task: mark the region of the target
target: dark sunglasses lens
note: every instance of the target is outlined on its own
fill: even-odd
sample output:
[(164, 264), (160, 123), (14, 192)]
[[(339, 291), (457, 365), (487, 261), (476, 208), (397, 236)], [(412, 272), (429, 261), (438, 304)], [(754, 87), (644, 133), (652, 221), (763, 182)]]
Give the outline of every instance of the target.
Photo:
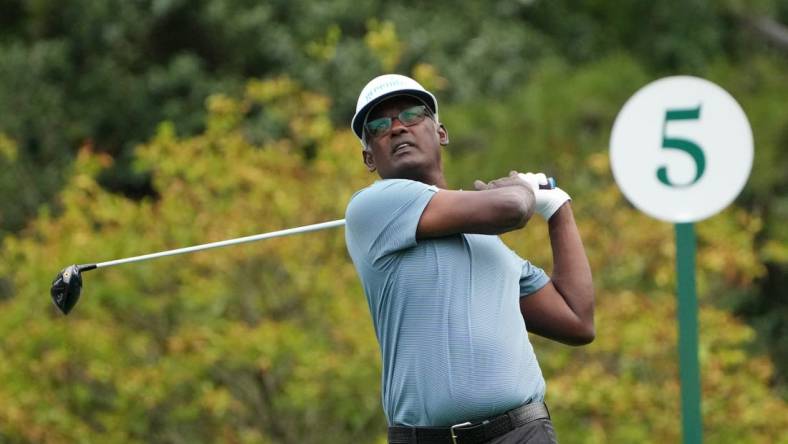
[(418, 123), (423, 120), (426, 115), (426, 106), (415, 106), (402, 111), (397, 118), (406, 126), (411, 125)]
[(367, 130), (371, 136), (376, 137), (383, 134), (391, 128), (392, 119), (387, 117), (383, 117), (367, 122), (366, 127)]

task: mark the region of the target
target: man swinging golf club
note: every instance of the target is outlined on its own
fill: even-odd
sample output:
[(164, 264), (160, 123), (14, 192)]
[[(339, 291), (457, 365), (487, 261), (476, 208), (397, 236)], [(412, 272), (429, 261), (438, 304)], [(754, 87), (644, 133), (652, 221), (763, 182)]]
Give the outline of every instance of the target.
[[(550, 186), (544, 174), (510, 172), (509, 176), (486, 183), (476, 180), (475, 191), (448, 190), (442, 171), (441, 148), (449, 143), (448, 132), (439, 120), (437, 99), (414, 79), (389, 73), (371, 80), (361, 91), (351, 127), (361, 141), (364, 165), (382, 179), (355, 194), (346, 209), (346, 243), (367, 298), (383, 360), (382, 400), (389, 427), (389, 443), (550, 443), (557, 442), (544, 401), (545, 383), (526, 331), (569, 344), (587, 344), (594, 339), (592, 276), (566, 192)], [(552, 277), (511, 250), (495, 235), (524, 227), (535, 211), (547, 220), (553, 255)]]

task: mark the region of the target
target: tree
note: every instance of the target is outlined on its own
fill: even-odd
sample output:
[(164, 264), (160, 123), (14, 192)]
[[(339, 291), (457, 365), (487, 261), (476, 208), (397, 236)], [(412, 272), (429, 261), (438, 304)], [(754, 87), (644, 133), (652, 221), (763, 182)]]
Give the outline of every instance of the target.
[[(242, 97), (211, 96), (203, 133), (180, 138), (168, 122), (160, 125), (156, 135), (138, 150), (134, 167), (151, 175), (156, 197), (135, 200), (103, 190), (96, 178), (113, 159), (107, 155), (82, 149), (59, 199), (62, 213), (42, 212), (25, 231), (5, 239), (0, 271), (9, 280), (0, 290), (0, 379), (0, 435), (10, 442), (372, 442), (384, 442), (385, 425), (379, 401), (379, 354), (364, 298), (339, 229), (86, 273), (82, 300), (69, 317), (61, 317), (48, 301), (47, 289), (56, 265), (109, 259), (338, 218), (353, 192), (374, 180), (361, 166), (358, 143), (348, 129), (334, 129), (330, 118), (331, 100), (285, 77), (249, 82)], [(512, 96), (513, 106), (524, 103), (525, 121), (511, 120), (495, 130), (509, 133), (491, 143), (481, 175), (505, 174), (523, 156), (500, 141), (517, 137), (533, 149), (535, 158), (555, 158), (556, 176), (573, 178), (561, 183), (575, 198), (574, 204), (594, 269), (599, 300), (597, 340), (588, 348), (570, 348), (534, 338), (560, 437), (567, 442), (676, 441), (678, 432), (678, 403), (674, 316), (673, 248), (670, 227), (639, 214), (627, 205), (610, 178), (604, 147), (604, 123), (622, 92), (615, 85), (638, 85), (643, 73), (632, 60), (615, 59), (574, 72), (561, 65), (545, 65), (535, 86)], [(699, 226), (699, 293), (701, 297), (701, 357), (707, 438), (715, 442), (777, 442), (788, 425), (788, 405), (768, 388), (773, 368), (764, 356), (749, 354), (755, 332), (711, 301), (719, 289), (747, 289), (762, 272), (753, 243), (761, 221), (741, 209), (733, 208)], [(508, 244), (538, 264), (549, 264), (547, 230), (537, 222), (505, 237)], [(466, 185), (473, 156), (457, 153), (450, 160), (451, 182)], [(260, 117), (281, 124), (278, 138), (266, 138), (253, 123)], [(566, 118), (555, 121), (545, 113), (553, 102), (540, 100), (541, 95), (560, 98)], [(462, 108), (446, 109), (446, 123), (472, 120)], [(576, 90), (557, 96), (556, 76), (569, 79)], [(461, 148), (474, 136), (470, 128), (452, 133)], [(529, 132), (507, 127), (509, 122), (543, 130)], [(619, 67), (620, 78), (610, 79), (608, 63)], [(576, 127), (601, 118), (599, 126)]]

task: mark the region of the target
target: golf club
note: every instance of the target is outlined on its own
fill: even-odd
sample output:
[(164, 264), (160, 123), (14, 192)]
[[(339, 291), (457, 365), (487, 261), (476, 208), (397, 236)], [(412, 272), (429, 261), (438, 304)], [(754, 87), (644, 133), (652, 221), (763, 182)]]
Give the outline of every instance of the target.
[[(315, 231), (341, 226), (345, 224), (345, 219), (331, 221), (243, 237), (153, 253), (91, 264), (69, 265), (59, 272), (53, 281), (50, 291), (51, 297), (56, 307), (66, 316), (78, 302), (82, 289), (82, 280), (81, 273), (90, 270), (163, 257), (189, 253), (233, 245)], [(555, 179), (549, 176), (547, 185), (540, 185), (540, 189), (551, 189), (556, 187)]]
[(50, 292), (53, 301), (57, 308), (66, 316), (76, 304), (80, 297), (82, 286), (82, 280), (81, 273), (90, 270), (163, 257), (189, 253), (233, 245), (315, 231), (341, 226), (345, 224), (345, 219), (331, 221), (271, 232), (204, 244), (142, 255), (91, 264), (69, 265), (59, 272), (52, 284)]

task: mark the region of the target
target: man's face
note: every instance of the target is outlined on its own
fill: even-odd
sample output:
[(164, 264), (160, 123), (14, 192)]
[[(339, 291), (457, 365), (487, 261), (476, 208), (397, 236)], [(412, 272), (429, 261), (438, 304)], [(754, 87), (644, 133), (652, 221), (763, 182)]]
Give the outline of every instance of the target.
[(440, 145), (448, 142), (445, 130), (437, 124), (430, 113), (423, 121), (407, 127), (396, 117), (404, 110), (424, 103), (410, 96), (397, 96), (379, 103), (367, 116), (367, 122), (382, 117), (393, 117), (391, 129), (382, 135), (374, 136), (365, 131), (366, 148), (363, 152), (364, 161), (371, 172), (377, 170), (381, 178), (404, 178), (416, 180), (422, 180), (430, 177), (435, 170), (440, 171), (441, 167)]

